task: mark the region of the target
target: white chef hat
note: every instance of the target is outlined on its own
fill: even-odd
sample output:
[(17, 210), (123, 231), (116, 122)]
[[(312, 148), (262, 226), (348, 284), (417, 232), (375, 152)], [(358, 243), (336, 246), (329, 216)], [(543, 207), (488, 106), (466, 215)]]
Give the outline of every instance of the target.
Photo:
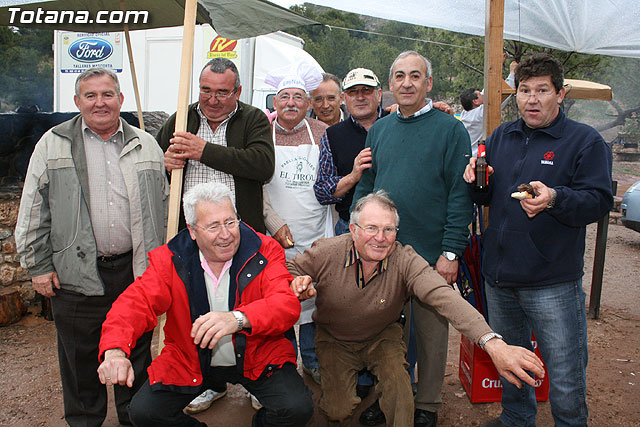
[(315, 65), (306, 61), (301, 61), (270, 71), (265, 78), (265, 83), (277, 88), (277, 93), (286, 88), (297, 88), (309, 92), (317, 88), (323, 80), (322, 74), (319, 68)]

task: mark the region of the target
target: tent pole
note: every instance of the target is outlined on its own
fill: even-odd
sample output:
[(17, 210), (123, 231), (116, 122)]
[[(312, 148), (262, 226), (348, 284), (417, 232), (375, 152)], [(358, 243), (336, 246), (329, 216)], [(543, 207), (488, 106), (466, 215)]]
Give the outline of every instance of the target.
[[(131, 44), (128, 24), (125, 23), (124, 26), (125, 37), (130, 66), (131, 73), (133, 85), (137, 108), (137, 112), (139, 123), (139, 127), (141, 130), (145, 130), (144, 120), (143, 117), (138, 84), (134, 61)], [(121, 10), (126, 13), (125, 0), (120, 0)]]
[[(197, 7), (197, 0), (186, 0), (185, 5), (184, 30), (183, 34), (182, 53), (178, 98), (176, 117), (175, 131), (186, 131), (187, 113), (190, 91), (190, 86), (192, 74), (192, 58), (194, 50), (194, 43), (195, 27)], [(171, 173), (171, 178), (168, 219), (167, 228), (167, 242), (178, 233), (178, 227), (182, 189), (183, 169), (174, 169)], [(159, 331), (158, 355), (164, 346), (164, 334), (163, 329), (166, 319), (166, 315), (162, 315), (159, 319), (157, 327)]]
[(504, 10), (504, 0), (486, 0), (485, 7), (485, 50), (484, 73), (484, 117), (483, 134), (484, 138), (488, 137), (500, 124), (501, 120), (502, 84), (503, 44)]
[[(501, 118), (503, 46), (504, 8), (504, 0), (485, 0), (485, 44), (484, 67), (484, 106), (483, 129), (483, 139), (486, 139), (500, 124)], [(489, 225), (489, 207), (484, 207), (482, 211), (485, 227)]]

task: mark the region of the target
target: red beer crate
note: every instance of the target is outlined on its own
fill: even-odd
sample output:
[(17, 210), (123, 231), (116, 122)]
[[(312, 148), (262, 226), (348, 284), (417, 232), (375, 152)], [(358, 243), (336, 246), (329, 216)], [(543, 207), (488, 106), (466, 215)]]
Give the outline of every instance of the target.
[[(464, 388), (472, 403), (480, 403), (497, 402), (501, 401), (502, 388), (502, 384), (496, 369), (487, 353), (481, 349), (477, 344), (473, 344), (466, 336), (462, 335), (461, 339), (460, 350), (459, 377)], [(549, 390), (548, 374), (545, 365), (545, 377), (541, 379), (536, 378), (536, 397), (537, 401), (547, 401)], [(532, 340), (536, 354), (542, 361), (542, 357), (539, 351), (534, 337), (532, 335)]]

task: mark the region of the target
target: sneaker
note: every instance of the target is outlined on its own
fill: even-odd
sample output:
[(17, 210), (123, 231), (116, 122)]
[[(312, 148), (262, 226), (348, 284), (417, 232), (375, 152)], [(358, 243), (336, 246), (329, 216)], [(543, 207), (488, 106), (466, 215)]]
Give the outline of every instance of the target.
[(184, 412), (191, 414), (196, 414), (202, 412), (206, 410), (210, 407), (213, 402), (223, 397), (228, 393), (226, 389), (222, 392), (218, 392), (208, 389), (194, 399), (184, 408)]
[(317, 384), (321, 384), (321, 379), (319, 369), (318, 367), (309, 369), (305, 366), (303, 366), (303, 372), (312, 377), (312, 378)]
[(263, 407), (261, 403), (259, 401), (253, 394), (249, 393), (248, 393), (250, 398), (252, 407), (257, 411), (261, 409)]

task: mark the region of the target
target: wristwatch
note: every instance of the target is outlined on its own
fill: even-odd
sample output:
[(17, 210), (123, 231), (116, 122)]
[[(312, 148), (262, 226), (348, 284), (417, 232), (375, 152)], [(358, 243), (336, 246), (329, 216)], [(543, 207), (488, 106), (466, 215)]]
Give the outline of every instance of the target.
[(495, 332), (492, 332), (487, 334), (482, 338), (478, 344), (478, 345), (483, 351), (485, 348), (485, 346), (487, 342), (494, 338), (497, 338), (504, 341), (503, 337)]
[(238, 311), (232, 311), (231, 313), (233, 314), (236, 319), (238, 324), (238, 328), (237, 331), (241, 331), (243, 328), (244, 320), (244, 316), (242, 312)]
[(459, 258), (458, 255), (452, 252), (448, 251), (443, 251), (442, 254), (446, 259), (450, 261), (454, 261), (458, 259)]

